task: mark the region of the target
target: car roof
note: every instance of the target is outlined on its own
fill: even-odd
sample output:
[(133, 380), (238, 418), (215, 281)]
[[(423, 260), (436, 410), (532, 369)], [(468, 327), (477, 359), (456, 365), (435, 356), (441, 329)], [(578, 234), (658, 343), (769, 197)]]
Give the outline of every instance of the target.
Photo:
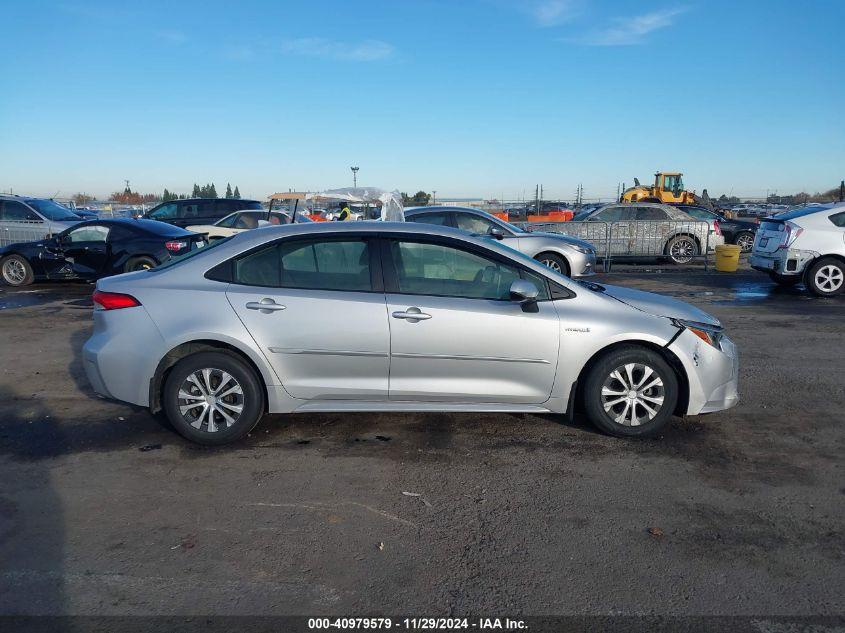
[(74, 224), (73, 229), (90, 225), (123, 226), (132, 229), (137, 229), (165, 237), (179, 237), (193, 234), (191, 232), (179, 227), (161, 221), (139, 218), (101, 218), (88, 220)]
[[(244, 202), (252, 203), (253, 202), (260, 202), (257, 200), (238, 198), (187, 198), (185, 199), (180, 199), (170, 200), (166, 202), (184, 203), (201, 202), (207, 202), (226, 201), (239, 203)], [(166, 204), (163, 202), (159, 204)]]

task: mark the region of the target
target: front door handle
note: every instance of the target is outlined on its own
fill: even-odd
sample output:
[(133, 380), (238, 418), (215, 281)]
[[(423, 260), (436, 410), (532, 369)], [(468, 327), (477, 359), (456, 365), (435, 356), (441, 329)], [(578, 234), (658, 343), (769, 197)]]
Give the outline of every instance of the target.
[(415, 323), (422, 320), (427, 320), (431, 318), (431, 315), (424, 313), (417, 307), (410, 307), (405, 311), (396, 311), (392, 313), (393, 318), (408, 320), (410, 322)]
[(269, 314), (276, 311), (286, 310), (286, 305), (277, 304), (272, 298), (264, 298), (258, 302), (249, 302), (246, 304), (246, 308), (252, 310), (257, 310), (264, 314)]

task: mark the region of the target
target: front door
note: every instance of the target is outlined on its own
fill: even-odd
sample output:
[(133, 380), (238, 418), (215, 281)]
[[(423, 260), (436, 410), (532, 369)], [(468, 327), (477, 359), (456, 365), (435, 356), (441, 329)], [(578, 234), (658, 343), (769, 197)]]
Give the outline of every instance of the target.
[(64, 260), (70, 267), (73, 276), (85, 278), (94, 278), (103, 270), (108, 259), (108, 252), (109, 246), (107, 240), (109, 233), (109, 227), (101, 224), (90, 224), (70, 229), (61, 236), (60, 247)]
[(233, 271), (234, 282), (227, 290), (228, 300), (273, 367), (287, 392), (295, 398), (324, 400), (335, 399), (386, 400), (388, 395), (389, 333), (380, 268), (375, 247), (367, 239), (352, 237), (306, 239), (290, 239), (275, 243), (236, 259)]
[[(535, 273), (515, 267), (497, 255), (454, 240), (427, 240), (423, 238), (405, 237), (388, 240), (384, 249), (385, 279), (391, 339), (390, 399), (401, 401), (438, 401), (480, 403), (543, 403), (549, 399), (556, 372), (559, 346), (558, 316), (543, 278)], [(521, 277), (532, 280), (542, 291), (534, 312), (509, 299), (510, 284)]]

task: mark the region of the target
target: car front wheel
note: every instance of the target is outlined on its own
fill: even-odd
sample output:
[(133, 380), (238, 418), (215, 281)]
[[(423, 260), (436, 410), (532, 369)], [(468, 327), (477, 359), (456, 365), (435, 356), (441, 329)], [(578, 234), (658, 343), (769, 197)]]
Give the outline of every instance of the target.
[(200, 352), (182, 359), (171, 370), (165, 382), (163, 396), (163, 405), (169, 421), (179, 433), (188, 439), (201, 444), (220, 445), (240, 439), (253, 429), (264, 412), (264, 392), (261, 383), (252, 368), (235, 356), (220, 352)]
[(832, 297), (841, 293), (845, 287), (845, 264), (839, 260), (829, 257), (821, 259), (812, 265), (807, 272), (805, 283), (808, 289), (814, 294), (821, 297)]
[(592, 367), (586, 379), (583, 394), (586, 412), (591, 422), (601, 430), (613, 436), (626, 437), (649, 437), (657, 434), (665, 427), (677, 404), (678, 392), (678, 380), (673, 370), (657, 352), (639, 346), (624, 346), (603, 355)]
[(14, 254), (5, 258), (0, 265), (0, 269), (4, 281), (9, 285), (15, 287), (29, 285), (33, 283), (34, 279), (34, 272), (27, 259), (19, 255)]
[(545, 266), (565, 276), (570, 276), (569, 266), (565, 258), (555, 253), (541, 253), (534, 258)]

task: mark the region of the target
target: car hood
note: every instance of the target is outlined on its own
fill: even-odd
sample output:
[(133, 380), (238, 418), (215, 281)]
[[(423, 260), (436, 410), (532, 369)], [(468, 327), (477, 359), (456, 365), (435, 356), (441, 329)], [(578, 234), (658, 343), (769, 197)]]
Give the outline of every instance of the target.
[(563, 241), (573, 246), (577, 246), (583, 248), (589, 248), (595, 250), (595, 246), (591, 242), (564, 234), (547, 232), (529, 232), (527, 233), (521, 233), (518, 235), (519, 239), (534, 238), (556, 239), (557, 240)]
[[(685, 320), (721, 327), (720, 321), (715, 317), (694, 306), (679, 300), (653, 293), (623, 287), (601, 284), (605, 294), (641, 311), (657, 316)], [(590, 284), (595, 287), (599, 284)]]

